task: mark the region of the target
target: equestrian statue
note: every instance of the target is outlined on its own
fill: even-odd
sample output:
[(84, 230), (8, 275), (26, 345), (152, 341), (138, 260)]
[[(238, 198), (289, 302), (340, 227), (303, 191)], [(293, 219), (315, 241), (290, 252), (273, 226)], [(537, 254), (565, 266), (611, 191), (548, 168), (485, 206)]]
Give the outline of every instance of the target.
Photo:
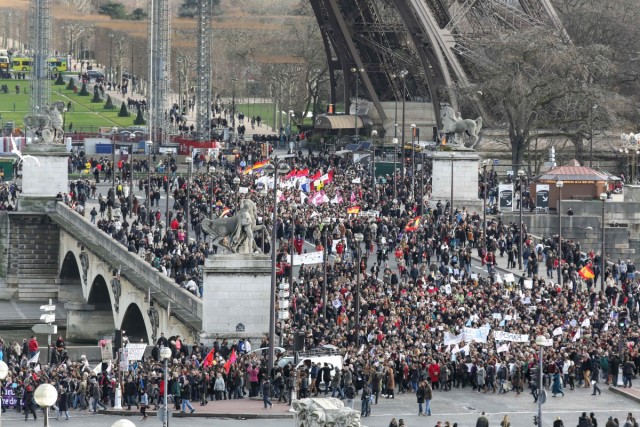
[[(476, 120), (466, 119), (462, 119), (460, 113), (456, 113), (453, 108), (446, 106), (441, 109), (441, 117), (444, 131), (448, 134), (454, 133), (454, 145), (462, 144), (468, 148), (473, 148), (477, 143), (479, 139), (479, 134), (483, 124), (482, 117), (478, 117)], [(468, 141), (465, 141), (465, 134), (470, 137)]]

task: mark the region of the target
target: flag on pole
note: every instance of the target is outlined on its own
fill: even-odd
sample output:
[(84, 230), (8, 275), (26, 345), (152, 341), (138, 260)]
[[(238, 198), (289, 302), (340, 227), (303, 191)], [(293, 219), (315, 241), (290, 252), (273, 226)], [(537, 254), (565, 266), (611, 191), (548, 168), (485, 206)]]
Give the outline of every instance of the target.
[(230, 370), (231, 365), (236, 362), (236, 354), (235, 349), (233, 349), (229, 358), (225, 363), (224, 366), (225, 372), (228, 374)]
[(305, 193), (301, 191), (300, 194), (301, 203), (304, 204), (306, 200), (308, 197)]
[(203, 367), (205, 368), (210, 365), (213, 365), (213, 363), (215, 352), (215, 348), (209, 352), (203, 361)]
[(39, 363), (39, 359), (40, 353), (39, 351), (30, 359), (29, 359), (27, 363), (29, 364), (34, 363)]
[(583, 268), (579, 270), (579, 275), (584, 279), (591, 279), (595, 278), (595, 275), (592, 269), (588, 266), (584, 266)]
[(554, 337), (557, 336), (562, 335), (563, 332), (562, 327), (558, 327), (554, 329), (552, 334)]
[(360, 211), (360, 206), (354, 206), (349, 208), (348, 207), (347, 212), (349, 214), (358, 214)]
[(408, 232), (417, 230), (420, 224), (421, 220), (421, 216), (419, 216), (415, 218), (410, 220), (407, 224), (404, 230)]
[(580, 339), (581, 335), (581, 329), (578, 329), (578, 330), (574, 336), (572, 340), (574, 342), (575, 342)]
[(228, 207), (225, 207), (220, 215), (220, 218), (227, 216), (231, 211), (232, 210)]
[(92, 372), (96, 374), (96, 375), (100, 374), (102, 365), (102, 363), (98, 363), (98, 365), (94, 368)]

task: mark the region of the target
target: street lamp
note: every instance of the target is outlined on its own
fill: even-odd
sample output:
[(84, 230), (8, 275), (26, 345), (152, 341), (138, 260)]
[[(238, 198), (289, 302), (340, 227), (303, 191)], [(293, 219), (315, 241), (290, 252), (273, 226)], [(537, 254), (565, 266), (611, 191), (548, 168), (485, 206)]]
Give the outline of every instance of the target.
[(291, 224), (290, 249), (291, 254), (290, 265), (290, 274), (289, 281), (291, 289), (291, 294), (293, 295), (295, 290), (293, 286), (293, 278), (294, 274), (293, 271), (295, 246), (294, 248), (295, 240), (295, 215), (297, 208), (297, 204), (291, 202), (290, 209), (292, 213)]
[(107, 36), (108, 36), (109, 40), (109, 82), (113, 82), (112, 61), (112, 44), (115, 34), (110, 32)]
[(517, 171), (518, 177), (518, 181), (520, 193), (519, 210), (519, 239), (518, 243), (519, 245), (518, 252), (518, 256), (519, 268), (521, 271), (523, 267), (523, 263), (522, 254), (524, 245), (523, 244), (523, 232), (522, 228), (523, 220), (523, 191), (524, 188), (523, 181), (525, 174), (524, 170), (520, 169)]
[[(287, 144), (288, 148), (290, 146), (291, 138), (291, 119), (294, 112), (293, 110), (288, 110), (287, 119)], [(293, 155), (293, 151), (292, 149), (292, 153)]]
[[(145, 142), (146, 145), (148, 158), (147, 161), (148, 174), (147, 175), (147, 188), (148, 186), (147, 195), (147, 201), (148, 219), (147, 217), (148, 224), (151, 224), (151, 171), (152, 167), (151, 162), (151, 153), (153, 145), (153, 141), (149, 140)], [(132, 190), (133, 192), (133, 187)]]
[(180, 57), (178, 60), (177, 58), (178, 70), (178, 100), (179, 114), (182, 115), (182, 93), (181, 89), (182, 77), (182, 65), (183, 61)]
[(562, 195), (562, 189), (564, 184), (562, 180), (559, 180), (555, 183), (558, 190), (558, 252), (559, 261), (558, 268), (558, 283), (561, 288), (563, 281), (562, 270), (562, 223), (561, 225), (562, 217), (562, 209), (561, 205)]
[(237, 78), (235, 78), (235, 77), (231, 79), (232, 83), (232, 112), (231, 110), (232, 118), (232, 131), (235, 135), (235, 85)]
[(115, 201), (115, 171), (116, 165), (115, 161), (116, 139), (115, 139), (119, 128), (115, 127), (115, 126), (111, 128), (112, 151), (112, 162), (111, 173), (112, 189), (112, 193)]
[(187, 246), (189, 243), (189, 239), (190, 207), (190, 193), (191, 179), (193, 159), (192, 159), (191, 155), (185, 159), (186, 164), (187, 162), (188, 168), (187, 193), (187, 199), (185, 217), (185, 234)]
[(168, 427), (169, 422), (168, 411), (169, 413), (168, 404), (168, 361), (172, 355), (172, 350), (168, 347), (162, 347), (160, 350), (160, 356), (163, 361), (164, 375), (164, 387), (163, 394), (164, 392), (163, 401), (164, 406), (162, 409), (165, 415), (165, 422), (162, 424), (166, 427)]
[[(397, 186), (396, 182), (397, 170), (396, 171), (397, 165), (397, 152), (398, 138), (394, 137), (392, 140), (392, 142), (394, 149), (394, 162), (393, 175), (394, 195), (394, 199), (398, 198), (397, 197)], [(395, 127), (397, 131), (397, 123)]]
[[(274, 185), (272, 226), (271, 259), (271, 279), (270, 300), (269, 323), (268, 350), (268, 360), (267, 371), (269, 376), (274, 366), (275, 314), (276, 279), (276, 249), (277, 227), (277, 208), (278, 202), (277, 187), (278, 189), (277, 180), (278, 174), (284, 174), (289, 172), (290, 168), (286, 163), (281, 163), (276, 166), (270, 162), (262, 169), (268, 174), (273, 174), (273, 181)], [(274, 158), (274, 163), (278, 160)]]
[(553, 340), (549, 340), (544, 336), (540, 335), (536, 337), (536, 343), (539, 347), (539, 362), (538, 373), (539, 377), (538, 392), (538, 427), (542, 427), (542, 404), (546, 402), (546, 392), (543, 388), (543, 347), (553, 346)]
[(594, 124), (593, 113), (598, 107), (597, 103), (596, 105), (595, 103), (589, 111), (590, 115), (590, 134), (589, 138), (590, 142), (590, 154), (589, 167), (592, 168), (593, 166), (593, 142)]
[(354, 310), (355, 310), (355, 338), (356, 348), (359, 344), (360, 330), (360, 292), (361, 260), (361, 244), (364, 239), (363, 234), (359, 233), (354, 233), (354, 240), (356, 241), (357, 249), (357, 276), (356, 285), (355, 306)]
[(209, 170), (210, 174), (210, 189), (209, 212), (209, 219), (213, 219), (213, 212), (214, 208), (213, 195), (214, 179), (214, 175), (217, 169), (213, 166), (211, 166)]
[(416, 125), (414, 124), (410, 124), (411, 130), (411, 134), (412, 148), (411, 146), (412, 156), (411, 175), (412, 189), (411, 194), (415, 201), (415, 140), (417, 129)]
[(34, 393), (34, 399), (38, 405), (44, 409), (44, 426), (47, 427), (49, 426), (49, 415), (48, 413), (49, 407), (53, 406), (57, 401), (58, 393), (56, 389), (53, 385), (49, 384), (42, 384), (37, 387)]
[(378, 131), (376, 130), (372, 130), (371, 134), (373, 141), (373, 146), (371, 155), (372, 157), (372, 176), (373, 186), (374, 196), (377, 201), (377, 190), (376, 173), (375, 156), (376, 144), (378, 135)]
[(356, 83), (355, 98), (354, 121), (354, 130), (355, 142), (357, 143), (359, 138), (358, 121), (358, 107), (359, 87), (360, 73), (364, 72), (364, 68), (358, 68), (352, 67), (350, 71), (355, 74)]
[[(8, 366), (4, 361), (0, 360), (0, 381), (3, 381), (7, 376), (9, 371)], [(1, 424), (2, 402), (2, 401), (1, 397), (0, 400), (0, 426)]]
[(406, 77), (408, 74), (408, 70), (404, 69), (399, 72), (399, 77), (402, 81), (402, 120), (401, 141), (402, 145), (401, 150), (402, 159), (401, 164), (401, 172), (402, 180), (404, 183), (405, 175), (405, 169), (404, 165), (405, 159), (405, 112), (406, 90)]
[(486, 215), (486, 207), (488, 187), (486, 171), (488, 165), (491, 160), (485, 160), (482, 162), (483, 172), (483, 182), (484, 186), (483, 197), (483, 233), (481, 242), (483, 251), (486, 247), (486, 236), (487, 232)]
[(328, 257), (327, 238), (328, 228), (330, 224), (331, 220), (325, 216), (322, 220), (323, 229), (322, 227), (323, 247), (323, 285), (322, 290), (323, 312), (323, 316), (326, 322), (327, 310), (326, 312), (327, 300), (327, 267)]
[[(232, 181), (235, 187), (236, 193), (236, 205), (238, 205), (239, 205), (239, 201), (240, 197), (239, 192), (239, 188), (241, 181), (239, 177), (237, 176), (235, 176)], [(237, 212), (238, 206), (236, 206), (236, 209), (235, 209)], [(275, 186), (274, 189), (275, 191)]]
[(605, 291), (605, 269), (606, 265), (605, 248), (605, 205), (607, 198), (607, 192), (602, 192), (599, 197), (602, 202), (602, 207), (601, 230), (601, 291)]
[(450, 158), (450, 207), (449, 211), (450, 217), (450, 222), (453, 223), (454, 219), (454, 207), (453, 209), (454, 201), (454, 155), (455, 154), (451, 153)]

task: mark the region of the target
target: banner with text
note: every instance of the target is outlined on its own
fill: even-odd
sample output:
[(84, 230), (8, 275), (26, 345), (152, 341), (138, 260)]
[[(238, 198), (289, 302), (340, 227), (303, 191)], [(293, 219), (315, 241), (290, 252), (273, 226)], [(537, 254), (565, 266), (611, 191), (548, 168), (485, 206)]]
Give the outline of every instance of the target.
[(496, 342), (497, 341), (502, 341), (517, 342), (524, 343), (529, 342), (529, 335), (525, 335), (510, 333), (502, 331), (494, 331), (493, 335)]
[(16, 389), (10, 385), (4, 388), (2, 398), (2, 408), (6, 408), (11, 407), (18, 408), (21, 399), (16, 395)]
[(454, 345), (459, 343), (463, 341), (463, 334), (455, 335), (449, 332), (444, 332), (444, 345)]
[(486, 343), (489, 333), (489, 329), (484, 327), (480, 328), (474, 328), (465, 327), (463, 330), (463, 339), (465, 343), (469, 343), (475, 341), (475, 342)]
[(500, 211), (513, 211), (514, 206), (513, 205), (513, 184), (499, 184), (499, 207)]
[[(297, 254), (294, 255), (294, 266), (317, 264), (323, 263), (323, 251), (313, 251), (315, 252), (304, 253), (299, 255)], [(287, 263), (291, 264), (291, 257), (289, 254), (287, 257)]]
[(545, 209), (549, 207), (549, 184), (536, 184), (536, 206), (539, 208), (543, 208)]

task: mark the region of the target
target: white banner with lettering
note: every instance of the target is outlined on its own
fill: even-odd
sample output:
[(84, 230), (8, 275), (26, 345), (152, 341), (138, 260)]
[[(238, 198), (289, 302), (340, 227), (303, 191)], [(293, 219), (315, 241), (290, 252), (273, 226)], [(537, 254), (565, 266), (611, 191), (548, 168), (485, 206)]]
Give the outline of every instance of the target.
[[(298, 255), (297, 252), (294, 256), (294, 266), (299, 266), (303, 264), (306, 265), (315, 264), (319, 264), (323, 262), (323, 251), (315, 251), (313, 252), (305, 253)], [(287, 256), (287, 262), (290, 264), (291, 261), (290, 256)]]
[(517, 342), (524, 343), (529, 342), (529, 335), (525, 335), (510, 333), (502, 331), (494, 331), (493, 336), (496, 341), (504, 341)]
[(449, 332), (444, 332), (444, 345), (454, 345), (459, 343), (463, 341), (463, 334), (455, 335)]
[(463, 328), (463, 339), (465, 343), (469, 343), (475, 341), (475, 342), (486, 343), (489, 333), (489, 329), (484, 326), (480, 328), (471, 328), (467, 327)]

